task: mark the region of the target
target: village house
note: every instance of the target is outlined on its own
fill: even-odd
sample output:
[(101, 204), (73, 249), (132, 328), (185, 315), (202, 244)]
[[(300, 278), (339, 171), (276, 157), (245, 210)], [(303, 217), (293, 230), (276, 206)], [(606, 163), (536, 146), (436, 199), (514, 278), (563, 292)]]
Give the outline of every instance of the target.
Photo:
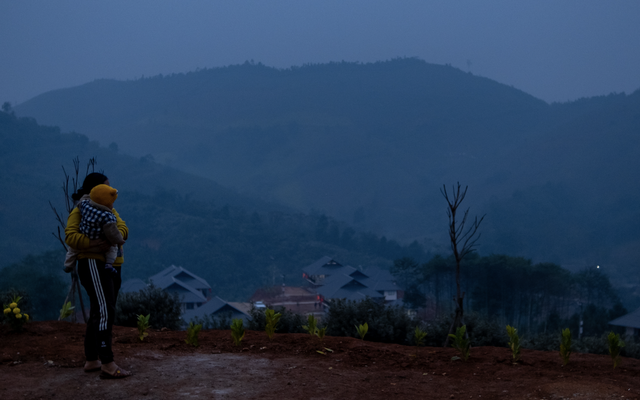
[(403, 292), (401, 288), (396, 284), (395, 279), (389, 272), (376, 267), (358, 268), (343, 265), (329, 257), (325, 256), (303, 269), (303, 276), (316, 290), (321, 301), (332, 299), (362, 300), (367, 297), (384, 300), (385, 302), (400, 305)]
[(181, 303), (183, 307), (183, 313), (189, 310), (196, 309), (209, 300), (211, 296), (211, 286), (203, 279), (183, 268), (173, 265), (150, 277), (148, 281), (155, 286), (165, 291), (172, 293), (177, 293), (181, 299)]
[(341, 264), (330, 257), (326, 256), (302, 269), (304, 279), (308, 282), (308, 286), (296, 287), (279, 286), (257, 290), (249, 301), (253, 303), (259, 302), (273, 306), (282, 306), (289, 310), (304, 315), (313, 314), (318, 317), (322, 317), (328, 308), (327, 300), (340, 299), (359, 301), (370, 298), (394, 305), (402, 305), (403, 290), (395, 283), (395, 278), (387, 271), (373, 267), (363, 269)]
[(295, 313), (302, 315), (314, 314), (315, 316), (320, 317), (325, 313), (322, 307), (317, 294), (313, 288), (286, 286), (285, 285), (258, 289), (250, 299), (251, 304), (264, 304), (274, 307), (281, 306)]
[(227, 302), (216, 296), (215, 296), (206, 303), (196, 309), (187, 310), (182, 316), (183, 321), (187, 324), (196, 318), (204, 319), (205, 315), (209, 316), (212, 318), (219, 318), (234, 319), (238, 318), (242, 319), (245, 324), (250, 320), (249, 309), (250, 305), (247, 303), (235, 303)]
[(634, 311), (609, 322), (610, 325), (625, 327), (626, 329), (625, 335), (628, 337), (632, 337), (640, 335), (640, 307)]
[[(212, 317), (227, 316), (234, 318), (242, 318), (245, 322), (250, 319), (248, 312), (250, 305), (246, 303), (229, 303), (216, 296), (212, 296), (212, 290), (207, 281), (184, 268), (173, 265), (148, 278), (149, 283), (171, 294), (178, 294), (181, 306), (183, 323), (187, 324), (196, 317), (202, 319), (206, 314)], [(137, 292), (149, 286), (140, 279), (131, 279), (122, 283), (121, 293)]]

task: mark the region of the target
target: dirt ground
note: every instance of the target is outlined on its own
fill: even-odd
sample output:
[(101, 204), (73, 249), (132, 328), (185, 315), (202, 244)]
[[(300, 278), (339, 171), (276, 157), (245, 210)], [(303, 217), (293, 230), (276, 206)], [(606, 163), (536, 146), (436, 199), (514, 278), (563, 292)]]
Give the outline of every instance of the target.
[(513, 364), (508, 348), (472, 347), (469, 361), (451, 360), (458, 353), (453, 349), (403, 346), (376, 343), (341, 337), (327, 337), (322, 341), (305, 334), (276, 334), (270, 342), (264, 332), (248, 331), (240, 347), (234, 347), (229, 331), (202, 331), (199, 336), (200, 346), (196, 348), (185, 344), (186, 332), (154, 331), (141, 343), (134, 328), (114, 327), (114, 350), (118, 364), (135, 374), (125, 380), (100, 380), (97, 373), (83, 373), (83, 341), (84, 325), (52, 321), (28, 323), (23, 333), (10, 332), (6, 327), (0, 327), (0, 399), (76, 399), (80, 398), (107, 399), (319, 399), (596, 399), (626, 398), (640, 399), (640, 360), (624, 358), (618, 368), (614, 370), (609, 356), (572, 353), (570, 363), (564, 368), (557, 352), (523, 350), (521, 363)]

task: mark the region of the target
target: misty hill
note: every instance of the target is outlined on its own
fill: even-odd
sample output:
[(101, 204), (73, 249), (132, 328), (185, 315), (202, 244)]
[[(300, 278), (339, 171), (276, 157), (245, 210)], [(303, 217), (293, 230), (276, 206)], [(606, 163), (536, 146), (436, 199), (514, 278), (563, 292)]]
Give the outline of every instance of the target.
[[(62, 246), (52, 234), (57, 226), (49, 201), (64, 214), (63, 177), (62, 165), (70, 173), (73, 169), (72, 158), (79, 156), (81, 167), (80, 180), (84, 178), (86, 162), (92, 157), (97, 157), (97, 171), (105, 171), (111, 183), (120, 193), (115, 206), (130, 228), (130, 237), (125, 246), (125, 279), (137, 277), (144, 279), (172, 264), (181, 265), (208, 280), (216, 294), (230, 300), (245, 300), (260, 286), (284, 283), (301, 284), (301, 268), (325, 255), (330, 255), (353, 265), (374, 265), (385, 268), (391, 265), (393, 259), (409, 254), (420, 259), (427, 257), (419, 245), (402, 246), (394, 241), (368, 233), (359, 233), (344, 224), (320, 214), (305, 214), (236, 193), (210, 180), (155, 163), (146, 157), (138, 158), (118, 153), (115, 148), (106, 148), (80, 134), (61, 133), (59, 128), (40, 126), (32, 118), (18, 118), (11, 114), (0, 111), (0, 185), (6, 194), (0, 197), (0, 251), (3, 255), (2, 268), (14, 263), (29, 254), (37, 255), (50, 250), (61, 250)], [(62, 252), (57, 256), (60, 270), (64, 256)], [(57, 265), (50, 260), (46, 260), (46, 266)]]
[(17, 107), (17, 113), (85, 134), (106, 144), (113, 142), (125, 153), (141, 156), (150, 154), (159, 162), (212, 179), (224, 185), (303, 210), (318, 209), (358, 227), (408, 241), (419, 238), (433, 248), (446, 245), (444, 203), (438, 188), (458, 182), (471, 187), (466, 203), (476, 214), (489, 213), (483, 226), (482, 253), (493, 251), (581, 267), (598, 263), (624, 270), (640, 258), (640, 233), (634, 224), (640, 220), (640, 189), (635, 182), (640, 160), (640, 92), (601, 97), (551, 105), (511, 87), (446, 66), (428, 64), (414, 58), (368, 64), (342, 63), (319, 64), (280, 70), (253, 63), (129, 81), (98, 80), (81, 86), (45, 93)]

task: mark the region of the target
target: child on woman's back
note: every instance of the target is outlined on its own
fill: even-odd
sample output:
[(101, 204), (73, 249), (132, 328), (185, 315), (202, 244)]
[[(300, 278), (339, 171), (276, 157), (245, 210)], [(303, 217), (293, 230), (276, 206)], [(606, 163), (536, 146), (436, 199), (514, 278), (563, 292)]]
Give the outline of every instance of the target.
[[(90, 239), (106, 239), (111, 245), (105, 256), (105, 268), (117, 274), (117, 270), (112, 265), (118, 254), (118, 246), (126, 243), (116, 226), (117, 220), (114, 214), (112, 213), (113, 205), (118, 196), (118, 191), (110, 186), (101, 184), (94, 187), (90, 192), (89, 196), (85, 196), (79, 201), (77, 206), (81, 214), (81, 218), (79, 229), (82, 233)], [(77, 256), (79, 252), (73, 248), (69, 248), (65, 261), (65, 272), (71, 272), (74, 268)]]

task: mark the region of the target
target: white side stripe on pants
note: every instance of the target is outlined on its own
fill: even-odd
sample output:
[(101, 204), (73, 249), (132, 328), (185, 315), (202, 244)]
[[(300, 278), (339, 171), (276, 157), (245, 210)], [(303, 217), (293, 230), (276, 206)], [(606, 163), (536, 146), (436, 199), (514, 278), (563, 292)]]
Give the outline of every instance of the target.
[(107, 312), (106, 301), (100, 279), (99, 274), (96, 263), (94, 259), (89, 259), (89, 267), (100, 310), (100, 316), (99, 331), (107, 330), (107, 321), (108, 317)]

